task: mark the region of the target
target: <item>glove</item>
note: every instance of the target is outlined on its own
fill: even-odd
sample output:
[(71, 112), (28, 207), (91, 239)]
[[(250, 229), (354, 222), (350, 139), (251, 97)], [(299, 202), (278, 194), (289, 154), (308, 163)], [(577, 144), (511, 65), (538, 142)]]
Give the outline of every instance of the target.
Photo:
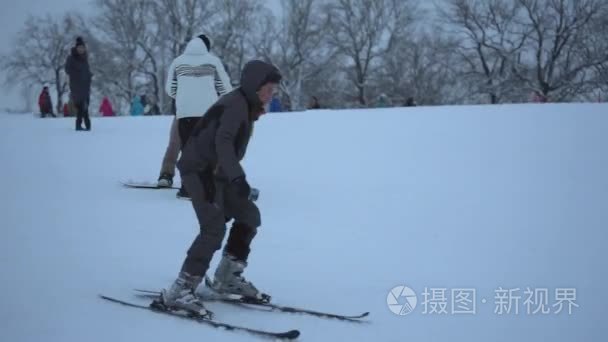
[(251, 188), (251, 190), (249, 198), (251, 201), (256, 202), (258, 199), (260, 191), (259, 190), (255, 188)]
[(236, 191), (237, 195), (244, 198), (249, 198), (249, 197), (251, 193), (251, 188), (247, 181), (246, 182), (245, 176), (242, 176), (237, 178), (232, 181), (232, 185)]

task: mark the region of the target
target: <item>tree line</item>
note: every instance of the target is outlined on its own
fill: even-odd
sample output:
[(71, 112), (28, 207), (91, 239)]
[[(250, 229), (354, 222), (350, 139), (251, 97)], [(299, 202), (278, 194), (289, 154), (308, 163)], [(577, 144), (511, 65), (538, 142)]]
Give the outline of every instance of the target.
[(4, 57), (0, 66), (6, 73), (5, 85), (10, 87), (19, 82), (32, 86), (49, 85), (54, 92), (57, 107), (61, 108), (68, 91), (64, 63), (76, 36), (83, 36), (87, 43), (93, 78), (93, 97), (109, 96), (118, 108), (127, 108), (133, 96), (145, 94), (157, 100), (163, 112), (170, 113), (171, 103), (163, 90), (168, 66), (192, 37), (205, 32), (212, 40), (212, 51), (222, 59), (233, 82), (238, 84), (240, 70), (249, 58), (262, 58), (275, 64), (285, 76), (280, 88), (282, 101), (294, 110), (304, 109), (310, 96), (316, 96), (325, 108), (371, 107), (381, 95), (392, 105), (401, 106), (410, 96), (423, 105), (501, 103), (527, 102), (534, 91), (554, 102), (590, 101), (603, 100), (608, 89), (608, 0), (446, 0), (431, 10), (412, 0), (283, 0), (278, 13), (267, 7), (264, 0), (94, 0), (93, 16), (74, 11), (57, 16), (48, 15), (28, 18), (15, 38), (14, 48)]

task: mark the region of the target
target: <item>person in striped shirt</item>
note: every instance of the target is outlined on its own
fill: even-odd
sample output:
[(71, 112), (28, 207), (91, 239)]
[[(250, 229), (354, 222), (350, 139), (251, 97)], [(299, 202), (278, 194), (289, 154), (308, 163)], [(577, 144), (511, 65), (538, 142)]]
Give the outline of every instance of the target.
[[(175, 100), (177, 126), (182, 150), (198, 121), (211, 106), (222, 96), (232, 91), (231, 81), (220, 58), (210, 52), (211, 46), (211, 41), (206, 35), (202, 34), (189, 41), (183, 53), (173, 60), (169, 68), (165, 89), (168, 95)], [(188, 192), (182, 184), (177, 197), (189, 197)]]

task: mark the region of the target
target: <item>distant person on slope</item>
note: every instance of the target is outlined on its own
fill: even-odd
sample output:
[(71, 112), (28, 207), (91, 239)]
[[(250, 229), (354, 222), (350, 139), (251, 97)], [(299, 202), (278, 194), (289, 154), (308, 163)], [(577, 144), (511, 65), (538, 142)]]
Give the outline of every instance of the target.
[(271, 101), (270, 102), (269, 108), (269, 112), (281, 112), (282, 110), (282, 108), (280, 100), (278, 96), (279, 95), (274, 95)]
[(115, 116), (114, 110), (108, 97), (104, 97), (100, 106), (99, 111), (102, 115), (102, 116), (107, 117)]
[(38, 102), (41, 115), (42, 118), (44, 118), (48, 115), (51, 115), (52, 117), (56, 117), (53, 110), (53, 106), (51, 97), (49, 93), (49, 90), (47, 86), (44, 86), (39, 98)]
[(264, 62), (255, 60), (247, 63), (242, 72), (240, 86), (217, 101), (205, 114), (195, 127), (189, 140), (185, 145), (177, 165), (182, 179), (191, 195), (193, 207), (200, 225), (200, 231), (190, 246), (177, 278), (169, 289), (162, 291), (161, 299), (167, 306), (186, 310), (203, 315), (211, 315), (195, 292), (209, 268), (210, 262), (215, 252), (220, 249), (226, 233), (226, 217), (235, 219), (211, 286), (212, 290), (225, 294), (233, 294), (261, 301), (269, 301), (270, 297), (260, 291), (242, 275), (246, 267), (252, 241), (261, 222), (259, 209), (251, 199), (251, 190), (240, 162), (245, 155), (254, 125), (270, 101), (281, 76), (277, 68)]
[(405, 107), (413, 107), (417, 106), (417, 104), (414, 99), (413, 97), (408, 97), (404, 104)]
[(308, 109), (319, 109), (321, 108), (320, 103), (317, 97), (316, 96), (312, 96), (309, 103)]
[(87, 131), (91, 130), (91, 125), (88, 110), (90, 99), (90, 94), (92, 75), (88, 61), (88, 56), (85, 44), (82, 37), (77, 37), (75, 46), (71, 50), (71, 52), (66, 61), (65, 70), (69, 77), (70, 97), (75, 107), (76, 113), (76, 131), (83, 130), (82, 125), (83, 119)]
[[(176, 116), (178, 120), (178, 129), (182, 150), (185, 145), (194, 127), (203, 115), (215, 102), (218, 98), (232, 90), (231, 82), (220, 59), (210, 52), (211, 42), (206, 35), (202, 34), (190, 41), (182, 54), (175, 59), (170, 65), (166, 84), (166, 91), (168, 95), (176, 100)], [(183, 184), (178, 192), (178, 197), (189, 197), (187, 190)]]
[(130, 115), (133, 116), (139, 116), (143, 115), (144, 111), (144, 105), (143, 105), (141, 100), (141, 96), (137, 95), (136, 95), (132, 98), (130, 110)]

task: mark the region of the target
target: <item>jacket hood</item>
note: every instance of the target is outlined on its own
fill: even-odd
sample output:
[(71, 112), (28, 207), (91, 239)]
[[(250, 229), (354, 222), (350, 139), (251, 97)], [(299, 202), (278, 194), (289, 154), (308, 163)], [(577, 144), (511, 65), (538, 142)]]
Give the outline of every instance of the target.
[(263, 85), (269, 82), (274, 82), (278, 83), (281, 79), (281, 75), (278, 69), (271, 64), (258, 60), (254, 60), (249, 62), (244, 66), (240, 81), (240, 86), (249, 102), (251, 111), (256, 112), (262, 112), (264, 104), (259, 99), (256, 93)]
[(185, 49), (184, 50), (184, 54), (189, 55), (203, 55), (208, 53), (209, 52), (204, 43), (200, 38), (196, 37), (189, 41)]

